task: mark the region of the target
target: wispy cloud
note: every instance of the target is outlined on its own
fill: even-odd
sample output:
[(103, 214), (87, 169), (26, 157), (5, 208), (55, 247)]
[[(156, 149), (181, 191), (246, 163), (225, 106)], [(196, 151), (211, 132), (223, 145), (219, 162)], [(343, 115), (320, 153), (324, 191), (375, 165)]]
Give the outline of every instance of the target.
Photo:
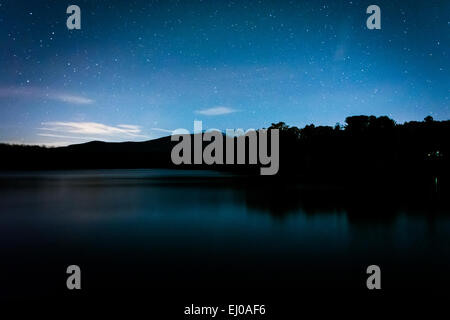
[(151, 130), (160, 132), (169, 133), (173, 133), (173, 130), (166, 129), (160, 128), (151, 128)]
[(62, 92), (49, 91), (45, 89), (41, 88), (31, 87), (27, 88), (7, 87), (0, 87), (0, 98), (8, 98), (13, 97), (17, 98), (40, 99), (45, 99), (54, 100), (67, 103), (74, 104), (79, 104), (84, 105), (91, 104), (95, 102), (94, 100), (86, 97)]
[(110, 141), (131, 140), (146, 138), (144, 139), (150, 138), (143, 134), (140, 126), (127, 124), (121, 124), (116, 126), (112, 126), (95, 122), (45, 122), (37, 129), (41, 131), (37, 134), (40, 136), (47, 137), (82, 140), (93, 140), (98, 139)]
[(210, 116), (215, 116), (228, 114), (233, 113), (238, 111), (236, 110), (228, 107), (220, 106), (216, 106), (218, 107), (207, 108), (209, 109), (196, 110), (195, 112), (199, 114)]
[(94, 103), (94, 100), (80, 96), (69, 95), (65, 94), (58, 94), (60, 95), (55, 95), (51, 96), (51, 99), (55, 99), (64, 102), (76, 104), (90, 104)]

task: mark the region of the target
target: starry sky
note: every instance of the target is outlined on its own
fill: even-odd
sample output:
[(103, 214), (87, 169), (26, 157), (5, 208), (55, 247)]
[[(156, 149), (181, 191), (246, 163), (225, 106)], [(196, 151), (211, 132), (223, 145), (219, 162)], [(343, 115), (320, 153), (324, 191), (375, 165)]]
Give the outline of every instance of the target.
[[(95, 140), (114, 141), (142, 141), (163, 136), (178, 128), (193, 130), (193, 120), (203, 120), (203, 129), (260, 128), (281, 121), (301, 127), (307, 124), (330, 125), (344, 122), (347, 116), (360, 114), (387, 115), (400, 123), (421, 119), (430, 114), (437, 120), (450, 120), (449, 100), (450, 92), (450, 1), (442, 0), (299, 1), (261, 1), (178, 0), (144, 1), (86, 0), (0, 0), (0, 141), (11, 143), (65, 145)], [(381, 30), (368, 30), (366, 26), (366, 7), (376, 3), (381, 9)], [(67, 30), (67, 7), (73, 3), (81, 7), (81, 30)]]

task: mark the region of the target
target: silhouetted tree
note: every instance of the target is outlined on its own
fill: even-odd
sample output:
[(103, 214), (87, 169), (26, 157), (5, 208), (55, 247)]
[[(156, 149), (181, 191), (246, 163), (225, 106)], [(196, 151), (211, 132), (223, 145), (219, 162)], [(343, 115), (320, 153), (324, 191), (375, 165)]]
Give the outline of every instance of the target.
[(434, 119), (433, 118), (432, 116), (426, 116), (424, 119), (425, 122), (428, 123), (432, 123)]
[(360, 116), (355, 116), (347, 117), (345, 120), (346, 124), (346, 130), (352, 132), (362, 132), (366, 130), (369, 126), (369, 117), (364, 115), (358, 115)]

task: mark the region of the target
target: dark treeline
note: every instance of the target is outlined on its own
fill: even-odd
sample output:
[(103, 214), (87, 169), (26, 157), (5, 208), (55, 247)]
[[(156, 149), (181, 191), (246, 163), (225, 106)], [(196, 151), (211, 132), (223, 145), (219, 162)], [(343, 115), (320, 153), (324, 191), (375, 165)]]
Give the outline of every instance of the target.
[(378, 117), (372, 116), (353, 116), (346, 118), (344, 127), (338, 124), (334, 127), (308, 125), (301, 129), (290, 127), (283, 123), (272, 124), (271, 128), (277, 128), (281, 130), (280, 146), (280, 170), (282, 174), (290, 174), (295, 173), (308, 179), (318, 180), (333, 177), (341, 179), (351, 178), (360, 180), (390, 177), (394, 179), (404, 179), (410, 176), (429, 175), (437, 176), (448, 173), (449, 153), (450, 121), (435, 121), (430, 117), (425, 118), (423, 122), (414, 121), (396, 125), (395, 121), (385, 116)]
[[(353, 116), (346, 118), (344, 126), (338, 124), (334, 127), (308, 125), (303, 128), (291, 127), (282, 122), (271, 125), (270, 129), (280, 129), (280, 162), (279, 177), (291, 177), (303, 182), (314, 183), (333, 183), (372, 184), (392, 186), (419, 182), (437, 188), (445, 188), (449, 176), (449, 153), (450, 121), (435, 121), (429, 116), (421, 122), (412, 121), (400, 124), (385, 116)], [(65, 147), (49, 148), (36, 146), (0, 145), (0, 152), (2, 159), (1, 170), (42, 169), (128, 168), (178, 167), (176, 168), (236, 170), (259, 175), (259, 166), (225, 165), (216, 167), (192, 165), (174, 166), (170, 157), (171, 151), (176, 142), (170, 141), (170, 136), (145, 142), (106, 143), (97, 141)]]

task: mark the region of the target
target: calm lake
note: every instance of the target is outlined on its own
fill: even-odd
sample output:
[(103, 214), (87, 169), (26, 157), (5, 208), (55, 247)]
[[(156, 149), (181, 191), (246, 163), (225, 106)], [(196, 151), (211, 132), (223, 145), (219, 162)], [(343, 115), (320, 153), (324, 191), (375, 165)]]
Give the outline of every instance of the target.
[(81, 266), (83, 289), (95, 295), (105, 290), (159, 288), (283, 288), (290, 289), (313, 288), (366, 288), (366, 267), (373, 264), (381, 266), (383, 288), (425, 287), (444, 290), (450, 283), (450, 216), (447, 209), (434, 206), (433, 199), (396, 201), (375, 196), (352, 195), (350, 191), (321, 188), (308, 188), (296, 185), (284, 186), (248, 182), (247, 177), (237, 177), (223, 173), (198, 171), (145, 170), (94, 170), (88, 171), (0, 173), (0, 218), (1, 296), (18, 297), (55, 295), (65, 289), (66, 267), (73, 264)]

